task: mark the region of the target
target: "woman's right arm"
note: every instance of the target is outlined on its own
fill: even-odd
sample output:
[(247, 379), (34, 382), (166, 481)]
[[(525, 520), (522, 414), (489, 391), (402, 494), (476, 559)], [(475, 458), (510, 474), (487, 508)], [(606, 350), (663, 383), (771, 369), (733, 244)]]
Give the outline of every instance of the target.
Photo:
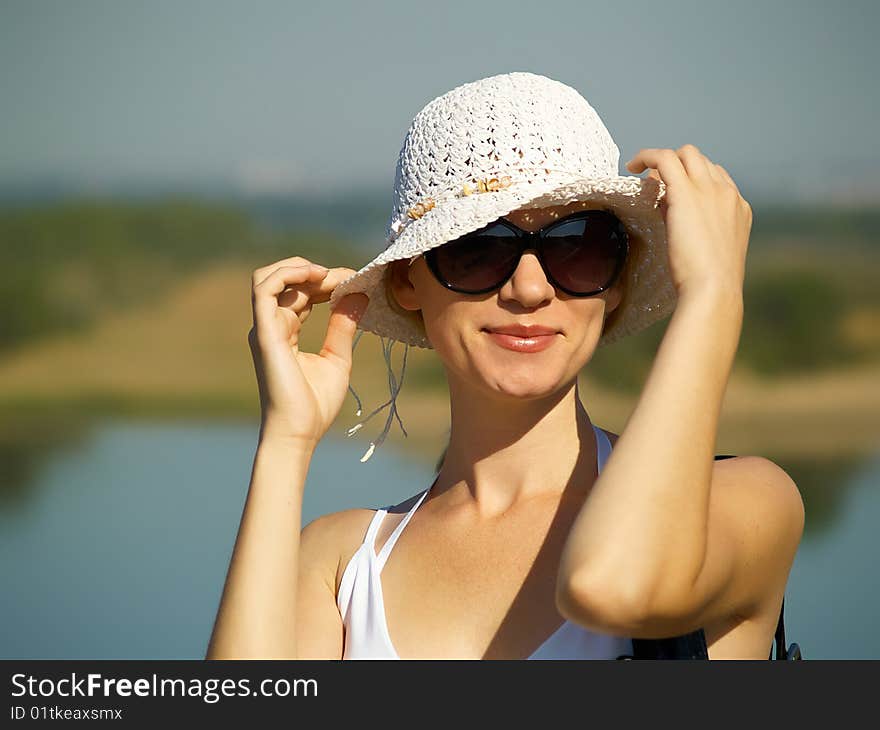
[(365, 294), (346, 295), (331, 312), (323, 348), (316, 354), (298, 350), (300, 328), (316, 302), (328, 301), (332, 290), (355, 271), (346, 268), (324, 269), (299, 256), (256, 270), (252, 278), (254, 323), (248, 337), (254, 361), (260, 396), (262, 420), (249, 489), (206, 658), (297, 658), (297, 604), (302, 504), (306, 478), (313, 451), (338, 414), (347, 393), (351, 366), (352, 344), (357, 321), (367, 306)]
[(256, 451), (250, 485), (207, 655), (208, 659), (237, 658), (297, 658), (295, 610), (303, 492), (312, 452), (282, 439), (261, 439)]

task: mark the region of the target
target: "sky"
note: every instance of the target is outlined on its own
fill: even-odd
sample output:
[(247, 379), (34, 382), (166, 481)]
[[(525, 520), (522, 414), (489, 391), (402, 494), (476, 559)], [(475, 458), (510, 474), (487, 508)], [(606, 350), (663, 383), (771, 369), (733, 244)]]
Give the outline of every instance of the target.
[(324, 195), (359, 187), (391, 190), (397, 156), (412, 118), (430, 100), (463, 83), (508, 71), (532, 71), (574, 86), (595, 108), (621, 150), (621, 166), (642, 147), (678, 147), (689, 142), (729, 170), (746, 198), (880, 200), (880, 144), (877, 140), (880, 4), (873, 0), (829, 2), (773, 0), (630, 2), (483, 0), (340, 2), (57, 0), (0, 0), (0, 186), (7, 188), (54, 181), (108, 192), (125, 183), (194, 187), (218, 185), (249, 193)]

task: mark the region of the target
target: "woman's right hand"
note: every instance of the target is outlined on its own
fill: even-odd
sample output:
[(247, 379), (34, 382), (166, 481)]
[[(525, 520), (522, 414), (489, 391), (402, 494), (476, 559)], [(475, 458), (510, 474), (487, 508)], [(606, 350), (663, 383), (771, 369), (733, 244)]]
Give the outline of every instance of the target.
[(329, 301), (331, 292), (340, 282), (357, 272), (344, 267), (327, 269), (299, 256), (281, 260), (253, 271), (252, 288), (253, 326), (248, 335), (258, 383), (262, 413), (261, 439), (268, 435), (296, 442), (306, 448), (314, 448), (338, 415), (347, 393), (352, 365), (352, 346), (357, 323), (366, 308), (368, 297), (361, 293), (347, 295), (340, 300), (331, 312), (322, 349), (317, 354), (300, 351), (299, 346), (300, 331), (314, 304)]

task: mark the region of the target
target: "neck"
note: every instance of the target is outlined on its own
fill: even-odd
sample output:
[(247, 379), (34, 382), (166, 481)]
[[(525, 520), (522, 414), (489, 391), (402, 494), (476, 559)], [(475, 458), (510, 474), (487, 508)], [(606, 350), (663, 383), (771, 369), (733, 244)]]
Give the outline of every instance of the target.
[(451, 416), (451, 437), (437, 480), (441, 489), (464, 487), (480, 512), (488, 515), (501, 513), (518, 502), (536, 497), (561, 497), (565, 494), (585, 495), (597, 477), (597, 454), (595, 433), (590, 419), (580, 400), (576, 377), (568, 386), (544, 398), (519, 398), (497, 393), (478, 390), (459, 381), (450, 380)]

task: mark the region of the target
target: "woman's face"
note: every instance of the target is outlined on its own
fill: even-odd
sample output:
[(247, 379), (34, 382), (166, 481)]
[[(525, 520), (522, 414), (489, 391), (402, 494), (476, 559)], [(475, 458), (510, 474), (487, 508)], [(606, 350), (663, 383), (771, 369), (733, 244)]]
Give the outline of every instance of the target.
[[(408, 310), (420, 310), (429, 340), (450, 373), (491, 391), (521, 397), (536, 397), (550, 393), (569, 383), (592, 356), (602, 331), (604, 319), (621, 302), (620, 279), (612, 288), (592, 297), (573, 297), (557, 290), (547, 279), (535, 252), (524, 253), (512, 277), (497, 290), (485, 294), (467, 295), (451, 291), (437, 281), (421, 255), (410, 268), (407, 260), (391, 262), (390, 287), (400, 306)], [(516, 352), (501, 346), (486, 330), (515, 324), (526, 325), (538, 324), (557, 330), (553, 343), (539, 352)], [(535, 231), (578, 210), (603, 207), (594, 202), (576, 202), (571, 204), (535, 209), (523, 208), (510, 213), (504, 218), (524, 230)]]

